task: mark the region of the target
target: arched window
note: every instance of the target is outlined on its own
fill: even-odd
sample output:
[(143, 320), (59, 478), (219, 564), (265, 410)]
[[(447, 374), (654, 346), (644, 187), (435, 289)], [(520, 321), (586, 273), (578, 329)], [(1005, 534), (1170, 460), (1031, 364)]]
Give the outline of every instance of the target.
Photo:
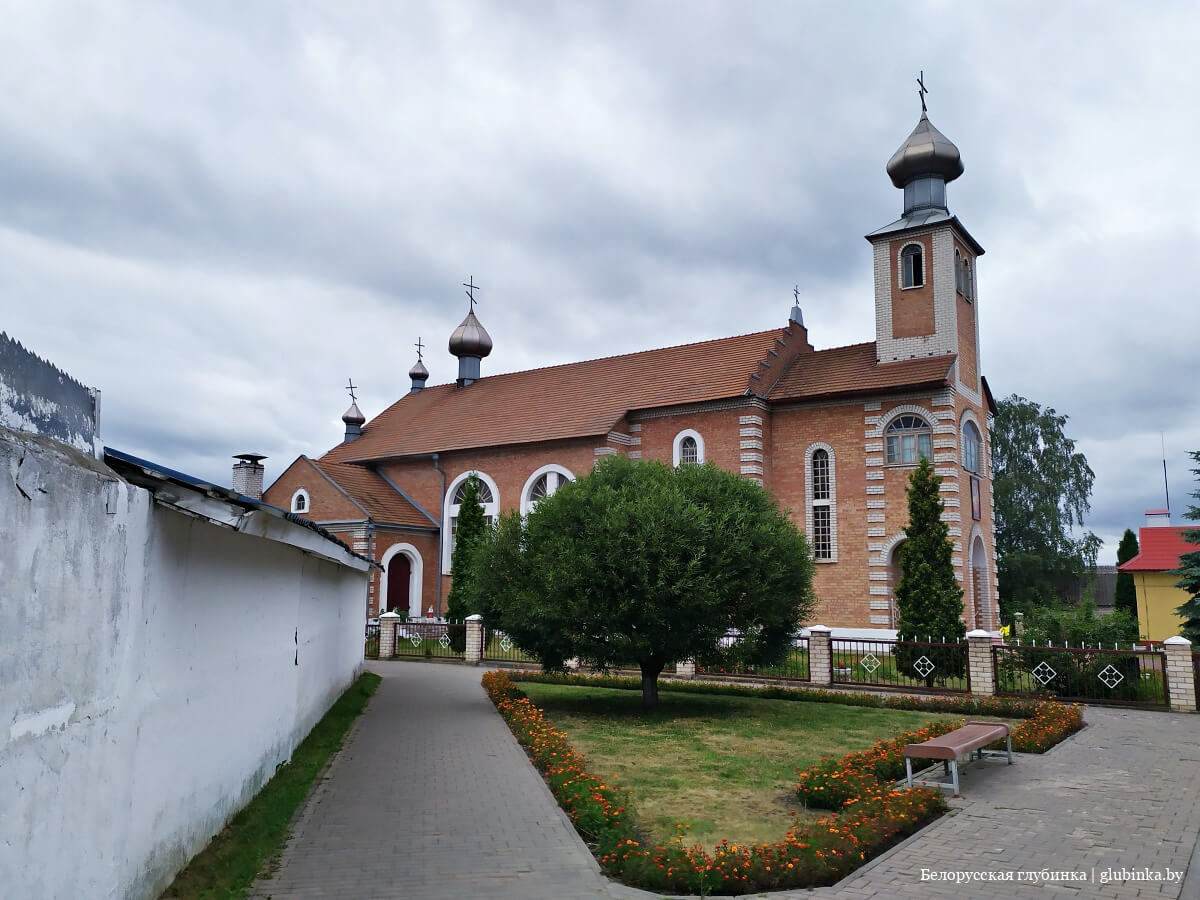
[(836, 488), (832, 448), (825, 444), (813, 444), (806, 453), (806, 489), (808, 498), (806, 523), (815, 559), (819, 561), (836, 561), (837, 539)]
[(540, 500), (555, 493), (565, 482), (574, 480), (574, 475), (567, 468), (552, 464), (540, 468), (531, 474), (523, 489), (521, 499), (521, 514), (525, 515), (532, 511)]
[(886, 463), (891, 464), (916, 464), (920, 457), (932, 458), (932, 433), (929, 425), (921, 417), (914, 415), (901, 415), (892, 420), (886, 430)]
[(968, 301), (972, 300), (973, 294), (972, 290), (971, 269), (969, 261), (965, 257), (962, 261), (962, 281), (963, 285), (962, 292), (964, 296)]
[(297, 514), (304, 514), (309, 511), (310, 499), (306, 490), (299, 488), (292, 496), (291, 501), (290, 512)]
[(955, 279), (957, 292), (965, 295), (965, 288), (963, 282), (963, 270), (962, 266), (963, 262), (960, 251), (955, 247), (954, 256)]
[(908, 244), (902, 249), (901, 256), (902, 288), (910, 288), (923, 286), (924, 282), (923, 251), (919, 244)]
[(973, 422), (967, 421), (964, 425), (962, 435), (962, 456), (964, 469), (972, 473), (979, 473), (982, 444), (981, 434)]
[(705, 450), (703, 438), (699, 433), (691, 429), (685, 429), (677, 434), (673, 443), (673, 466), (696, 464), (702, 464), (705, 460)]
[(465, 493), (467, 480), (472, 475), (477, 476), (479, 501), (483, 509), (485, 521), (490, 527), (498, 515), (498, 489), (494, 481), (485, 473), (477, 471), (470, 471), (461, 474), (449, 485), (446, 497), (443, 522), (447, 522), (450, 526), (443, 536), (442, 559), (443, 572), (449, 573), (452, 557), (459, 510)]

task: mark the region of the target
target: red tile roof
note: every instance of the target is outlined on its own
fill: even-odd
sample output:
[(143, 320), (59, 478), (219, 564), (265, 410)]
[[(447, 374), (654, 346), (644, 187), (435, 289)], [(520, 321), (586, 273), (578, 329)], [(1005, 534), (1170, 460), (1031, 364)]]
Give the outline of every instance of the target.
[(370, 422), (359, 440), (335, 448), (324, 458), (339, 461), (362, 461), (478, 447), (525, 443), (606, 434), (631, 410), (700, 402), (743, 396), (770, 353), (796, 334), (783, 328), (751, 334), (500, 375), (486, 375), (470, 386), (440, 385), (406, 395)]
[(1167, 527), (1143, 527), (1139, 529), (1139, 554), (1118, 567), (1120, 572), (1149, 571), (1170, 571), (1178, 568), (1180, 556), (1187, 553), (1200, 551), (1200, 543), (1190, 543), (1184, 540), (1183, 534), (1200, 532), (1200, 527)]
[(427, 528), (434, 528), (436, 524), (376, 473), (362, 466), (341, 464), (323, 459), (309, 460), (346, 493), (376, 522)]
[(956, 359), (956, 355), (943, 355), (886, 363), (876, 362), (876, 343), (870, 342), (798, 355), (768, 395), (771, 401), (814, 399), (836, 395), (880, 392), (890, 389), (942, 384), (949, 380), (951, 368)]

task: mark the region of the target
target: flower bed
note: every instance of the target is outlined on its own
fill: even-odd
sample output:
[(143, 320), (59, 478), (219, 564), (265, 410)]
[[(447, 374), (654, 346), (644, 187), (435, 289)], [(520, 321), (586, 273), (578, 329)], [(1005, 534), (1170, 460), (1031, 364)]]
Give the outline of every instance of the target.
[[(627, 883), (650, 890), (703, 894), (730, 894), (831, 884), (940, 814), (947, 807), (940, 791), (927, 789), (893, 790), (886, 762), (903, 735), (855, 755), (852, 777), (843, 779), (832, 761), (824, 761), (815, 768), (829, 764), (828, 781), (850, 784), (836, 811), (795, 825), (780, 842), (749, 845), (722, 843), (711, 850), (686, 843), (686, 826), (680, 826), (680, 838), (663, 845), (644, 844), (631, 814), (629, 795), (587, 771), (583, 755), (575, 751), (564, 732), (553, 728), (536, 705), (523, 695), (505, 672), (488, 672), (482, 677), (485, 689), (583, 837), (588, 841), (606, 873)], [(833, 803), (809, 802), (812, 807), (829, 808)], [(934, 731), (923, 729), (913, 735), (933, 736)], [(953, 727), (938, 723), (928, 728)]]

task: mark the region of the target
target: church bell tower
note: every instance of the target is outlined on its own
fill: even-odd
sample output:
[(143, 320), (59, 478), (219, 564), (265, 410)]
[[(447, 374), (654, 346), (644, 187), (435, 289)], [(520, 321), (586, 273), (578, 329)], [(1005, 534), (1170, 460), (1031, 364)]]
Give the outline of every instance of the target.
[(921, 85), (922, 112), (915, 129), (889, 160), (886, 170), (894, 186), (904, 192), (902, 218), (865, 236), (873, 244), (877, 358), (880, 363), (957, 353), (957, 380), (959, 388), (978, 398), (981, 390), (979, 371), (976, 260), (985, 252), (948, 208), (947, 185), (965, 172), (958, 148), (935, 127), (928, 117)]

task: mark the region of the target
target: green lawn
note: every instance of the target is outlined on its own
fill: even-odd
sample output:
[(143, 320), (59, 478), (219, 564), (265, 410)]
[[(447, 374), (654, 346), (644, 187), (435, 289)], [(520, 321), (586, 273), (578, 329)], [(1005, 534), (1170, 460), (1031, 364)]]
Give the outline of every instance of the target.
[(574, 746), (588, 756), (588, 771), (630, 789), (638, 822), (654, 841), (674, 838), (679, 823), (691, 824), (688, 837), (710, 847), (727, 838), (732, 844), (781, 840), (800, 808), (793, 792), (797, 771), (827, 755), (839, 756), (936, 719), (962, 719), (961, 715), (867, 708), (840, 705), (660, 691), (660, 709), (648, 714), (640, 710), (641, 694), (635, 691), (522, 682), (520, 686), (556, 726), (566, 731)]

